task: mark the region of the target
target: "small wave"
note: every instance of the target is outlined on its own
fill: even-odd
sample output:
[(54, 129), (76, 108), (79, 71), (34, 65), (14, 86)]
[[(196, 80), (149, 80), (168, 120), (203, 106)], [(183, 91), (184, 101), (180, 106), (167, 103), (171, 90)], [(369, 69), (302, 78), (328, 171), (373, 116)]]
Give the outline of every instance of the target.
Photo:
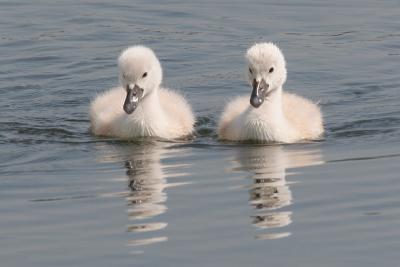
[(349, 122), (344, 123), (339, 126), (333, 127), (329, 130), (332, 132), (333, 136), (338, 138), (345, 137), (356, 137), (372, 135), (385, 134), (396, 132), (399, 128), (400, 118), (394, 117), (388, 117), (384, 118), (365, 119)]
[(308, 35), (310, 36), (315, 37), (338, 37), (342, 36), (355, 34), (359, 32), (355, 31), (342, 31), (344, 32), (328, 33), (312, 34)]
[(217, 133), (216, 131), (217, 123), (214, 117), (209, 115), (210, 116), (204, 116), (197, 118), (197, 121), (195, 126), (196, 136), (201, 137), (208, 137), (217, 138)]
[(48, 137), (57, 137), (66, 138), (75, 136), (75, 133), (71, 131), (61, 128), (53, 128), (45, 127), (47, 128), (27, 127), (20, 127), (15, 130), (19, 134), (32, 135), (36, 135)]
[(0, 138), (0, 143), (5, 144), (34, 145), (49, 143), (79, 143), (92, 141), (88, 132), (86, 131), (82, 131), (82, 127), (79, 125), (72, 125), (68, 123), (57, 124), (57, 120), (48, 120), (44, 118), (37, 118), (29, 122), (9, 122), (11, 121), (0, 122), (0, 136), (4, 136), (4, 138)]
[(33, 199), (30, 201), (35, 202), (51, 202), (56, 201), (73, 200), (78, 200), (91, 198), (95, 198), (98, 196), (92, 195), (86, 195), (88, 196), (83, 195), (81, 196), (72, 196), (62, 197), (44, 198)]
[(20, 84), (18, 85), (9, 86), (2, 89), (7, 90), (16, 90), (20, 91), (27, 90), (39, 90), (43, 88), (40, 85), (36, 84), (26, 84), (22, 85)]
[(390, 154), (389, 155), (367, 156), (369, 157), (360, 157), (346, 158), (344, 159), (330, 160), (326, 162), (328, 163), (347, 162), (352, 161), (356, 161), (373, 160), (380, 159), (395, 158), (400, 157), (400, 154)]
[(356, 130), (342, 131), (334, 134), (334, 135), (336, 138), (349, 137), (354, 137), (369, 136), (381, 134), (385, 134), (392, 133), (396, 131), (396, 129), (377, 130), (378, 129), (371, 129), (367, 130)]

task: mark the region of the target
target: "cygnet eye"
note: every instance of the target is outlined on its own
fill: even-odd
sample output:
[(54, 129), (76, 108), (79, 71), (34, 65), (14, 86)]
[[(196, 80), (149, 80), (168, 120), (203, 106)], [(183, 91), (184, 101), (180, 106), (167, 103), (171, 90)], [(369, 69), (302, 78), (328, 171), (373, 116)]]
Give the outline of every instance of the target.
[(147, 76), (147, 72), (145, 72), (142, 76), (142, 78), (145, 78)]
[(249, 70), (250, 74), (253, 74), (252, 69), (250, 67)]
[(271, 73), (275, 70), (274, 69), (272, 66), (269, 70), (269, 73)]

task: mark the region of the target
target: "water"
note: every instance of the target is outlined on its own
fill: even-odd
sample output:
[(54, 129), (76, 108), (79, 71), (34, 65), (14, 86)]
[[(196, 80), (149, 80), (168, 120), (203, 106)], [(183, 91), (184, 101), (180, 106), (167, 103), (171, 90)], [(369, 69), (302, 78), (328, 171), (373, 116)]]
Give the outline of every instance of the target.
[[(398, 252), (400, 248), (399, 146), (400, 136), (399, 81), (400, 57), (399, 4), (398, 0), (320, 2), (311, 0), (293, 1), (181, 1), (4, 1), (0, 1), (0, 257), (4, 266), (254, 266), (258, 265), (285, 266), (398, 266)], [(117, 84), (116, 58), (122, 49), (133, 44), (145, 44), (156, 50), (164, 69), (164, 85), (182, 90), (191, 103), (198, 119), (198, 137), (193, 142), (167, 143), (149, 141), (128, 143), (109, 138), (96, 138), (89, 134), (88, 105), (96, 94)], [(282, 49), (288, 62), (288, 81), (284, 88), (320, 102), (325, 117), (326, 133), (323, 141), (306, 144), (259, 146), (217, 142), (215, 134), (216, 123), (225, 103), (237, 95), (251, 93), (245, 78), (244, 52), (252, 43), (263, 40), (277, 42)]]

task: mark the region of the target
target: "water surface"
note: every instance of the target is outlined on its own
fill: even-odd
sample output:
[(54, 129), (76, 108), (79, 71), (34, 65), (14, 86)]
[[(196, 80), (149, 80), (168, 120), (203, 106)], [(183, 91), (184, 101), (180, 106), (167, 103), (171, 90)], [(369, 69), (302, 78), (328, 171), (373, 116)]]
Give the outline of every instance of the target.
[[(328, 3), (308, 0), (279, 2), (275, 1), (168, 1), (43, 1), (0, 1), (0, 213), (0, 255), (3, 266), (251, 266), (262, 265), (297, 266), (397, 266), (400, 243), (399, 153), (400, 97), (399, 90), (400, 48), (399, 1), (339, 1)], [(144, 44), (153, 48), (160, 58), (164, 71), (164, 85), (182, 91), (192, 105), (198, 119), (197, 138), (191, 142), (173, 143), (152, 141), (124, 142), (111, 138), (97, 138), (89, 134), (88, 105), (97, 94), (118, 83), (116, 59), (122, 49), (132, 44)], [(244, 53), (249, 46), (258, 41), (275, 41), (282, 49), (287, 59), (288, 77), (285, 89), (319, 102), (324, 114), (326, 133), (323, 140), (307, 144), (269, 145), (223, 143), (216, 141), (215, 128), (224, 104), (237, 95), (251, 93), (246, 83)]]

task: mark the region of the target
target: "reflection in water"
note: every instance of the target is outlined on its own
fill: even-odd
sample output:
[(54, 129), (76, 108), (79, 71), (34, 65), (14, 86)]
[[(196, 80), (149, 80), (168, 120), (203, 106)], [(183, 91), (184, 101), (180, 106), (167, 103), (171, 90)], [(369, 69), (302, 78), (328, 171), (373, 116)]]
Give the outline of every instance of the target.
[[(165, 222), (147, 222), (141, 223), (141, 221), (149, 220), (163, 213), (167, 210), (166, 202), (167, 196), (164, 190), (167, 184), (161, 165), (160, 158), (162, 151), (159, 146), (136, 146), (132, 153), (125, 162), (126, 172), (129, 179), (129, 183), (130, 193), (126, 198), (128, 202), (128, 213), (130, 220), (136, 222), (128, 227), (128, 232), (138, 233), (156, 231), (165, 228), (168, 224)], [(129, 243), (129, 245), (146, 245), (158, 242), (166, 241), (168, 238), (164, 236), (159, 236), (150, 238), (134, 240)]]
[[(250, 197), (249, 201), (250, 205), (254, 207), (255, 213), (252, 217), (252, 221), (253, 225), (260, 229), (270, 229), (267, 231), (277, 228), (281, 228), (292, 223), (291, 212), (286, 210), (290, 206), (293, 200), (291, 191), (286, 181), (287, 169), (291, 168), (308, 166), (322, 163), (321, 155), (318, 150), (290, 150), (281, 146), (275, 145), (273, 146), (244, 146), (240, 148), (237, 160), (240, 166), (239, 170), (245, 171), (251, 173), (250, 177), (253, 181), (249, 191)], [(289, 236), (290, 232), (283, 232), (275, 233), (269, 232), (256, 235), (256, 239), (275, 239)]]
[[(166, 165), (161, 162), (161, 159), (176, 156), (175, 153), (180, 152), (178, 148), (168, 149), (171, 144), (165, 143), (154, 142), (152, 143), (130, 144), (123, 147), (113, 147), (119, 151), (105, 157), (103, 160), (117, 162), (123, 160), (128, 180), (128, 186), (129, 190), (124, 196), (127, 202), (129, 219), (132, 223), (127, 227), (127, 231), (134, 234), (134, 239), (127, 244), (130, 246), (142, 246), (167, 241), (168, 237), (164, 235), (162, 230), (168, 226), (168, 223), (161, 220), (160, 216), (167, 211), (167, 195), (164, 189), (168, 187), (182, 185), (186, 183), (175, 183), (167, 182), (167, 178), (182, 176), (186, 174), (181, 172), (177, 173), (177, 169), (181, 170), (186, 166), (176, 164)], [(141, 251), (134, 251), (136, 253)], [(174, 155), (169, 154), (174, 153)]]

